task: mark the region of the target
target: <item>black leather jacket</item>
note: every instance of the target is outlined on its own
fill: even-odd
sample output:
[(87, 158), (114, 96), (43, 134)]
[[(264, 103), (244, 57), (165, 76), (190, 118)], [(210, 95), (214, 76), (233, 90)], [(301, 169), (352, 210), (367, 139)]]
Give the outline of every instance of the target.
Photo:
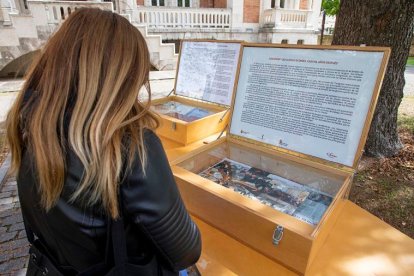
[[(135, 163), (131, 172), (125, 179), (120, 187), (122, 195), (121, 203), (125, 226), (129, 261), (138, 264), (145, 264), (155, 256), (162, 268), (172, 272), (176, 272), (193, 264), (198, 260), (201, 252), (201, 243), (199, 230), (188, 215), (177, 188), (163, 148), (159, 139), (153, 132), (147, 131), (144, 138), (148, 157), (146, 176), (143, 175), (139, 162)], [(72, 151), (67, 154), (67, 172), (63, 192), (56, 206), (46, 213), (39, 205), (40, 200), (36, 184), (36, 173), (33, 167), (34, 162), (30, 152), (24, 151), (20, 170), (17, 179), (20, 202), (24, 218), (38, 238), (45, 244), (49, 253), (60, 266), (72, 268), (78, 271), (82, 271), (92, 265), (103, 261), (105, 249), (107, 217), (97, 208), (86, 207), (79, 202), (70, 203), (69, 198), (79, 183), (83, 172), (83, 165)]]

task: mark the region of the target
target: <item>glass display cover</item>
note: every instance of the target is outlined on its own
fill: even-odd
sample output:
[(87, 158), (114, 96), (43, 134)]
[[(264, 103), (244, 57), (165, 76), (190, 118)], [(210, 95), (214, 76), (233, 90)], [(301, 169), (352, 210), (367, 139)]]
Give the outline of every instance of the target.
[(165, 115), (187, 122), (192, 122), (208, 116), (214, 114), (215, 112), (210, 110), (185, 104), (179, 102), (173, 101), (169, 101), (165, 103), (157, 104), (152, 106), (153, 111), (157, 112), (157, 113)]
[(287, 214), (312, 225), (317, 225), (331, 204), (333, 199), (343, 183), (344, 178), (340, 177), (290, 161), (280, 159), (251, 149), (247, 149), (231, 143), (225, 143), (212, 150), (200, 154), (178, 165), (235, 192), (260, 203)]

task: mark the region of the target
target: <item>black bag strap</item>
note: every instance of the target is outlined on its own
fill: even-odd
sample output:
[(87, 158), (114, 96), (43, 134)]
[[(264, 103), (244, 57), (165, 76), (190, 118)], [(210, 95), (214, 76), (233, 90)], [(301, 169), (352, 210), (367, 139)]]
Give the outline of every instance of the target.
[(125, 268), (126, 263), (127, 264), (128, 260), (127, 251), (126, 238), (126, 234), (124, 228), (122, 205), (122, 193), (119, 188), (118, 194), (118, 198), (119, 218), (115, 220), (111, 220), (112, 245), (113, 247), (114, 264), (116, 268), (119, 275), (126, 275)]
[[(112, 233), (112, 222), (111, 218), (108, 218), (107, 221), (106, 233), (105, 248), (105, 257), (104, 262), (106, 266), (109, 266), (111, 263), (112, 258), (113, 260), (113, 252), (111, 250), (112, 243), (111, 245)], [(111, 252), (112, 254), (111, 256)]]
[(112, 241), (113, 253), (114, 265), (117, 271), (118, 276), (119, 275), (125, 275), (125, 266), (127, 263), (127, 252), (125, 235), (123, 219), (121, 218), (120, 218), (112, 222), (112, 226), (111, 228), (112, 236)]

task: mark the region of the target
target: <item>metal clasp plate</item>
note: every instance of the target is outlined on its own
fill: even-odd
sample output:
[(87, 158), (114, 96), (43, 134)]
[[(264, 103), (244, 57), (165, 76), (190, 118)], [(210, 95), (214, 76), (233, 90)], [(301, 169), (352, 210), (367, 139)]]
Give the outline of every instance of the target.
[(177, 126), (176, 122), (172, 122), (171, 126), (172, 130), (174, 130), (175, 131), (177, 127)]
[(274, 230), (273, 237), (273, 243), (276, 247), (278, 245), (281, 240), (283, 236), (283, 234), (284, 228), (281, 226), (276, 226), (278, 227)]

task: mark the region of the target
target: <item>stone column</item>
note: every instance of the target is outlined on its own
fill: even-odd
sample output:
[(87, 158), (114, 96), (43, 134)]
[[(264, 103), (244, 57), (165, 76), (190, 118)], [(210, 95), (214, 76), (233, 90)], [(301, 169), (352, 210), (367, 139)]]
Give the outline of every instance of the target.
[(200, 8), (200, 0), (190, 0), (190, 7), (193, 8)]
[[(28, 14), (31, 12), (28, 9), (28, 7), (27, 0), (12, 0), (10, 1), (14, 1), (15, 5), (15, 6), (21, 15), (22, 14)], [(1, 3), (1, 0), (0, 1)]]
[(294, 7), (294, 9), (299, 10), (300, 8), (300, 0), (295, 0)]
[(177, 0), (165, 0), (164, 3), (165, 6), (168, 7), (177, 7)]
[(275, 3), (275, 8), (280, 8), (280, 0), (276, 0)]
[(307, 26), (310, 28), (316, 29), (320, 26), (317, 26), (318, 19), (320, 14), (320, 9), (322, 0), (309, 0), (309, 2), (311, 2), (310, 10), (311, 10), (308, 15), (308, 22)]
[(244, 0), (227, 0), (227, 7), (231, 9), (232, 10), (231, 15), (231, 28), (234, 29), (241, 29), (243, 25), (243, 14), (244, 4)]
[(272, 0), (261, 0), (261, 3), (260, 8), (261, 12), (268, 9), (271, 9), (271, 4)]
[(259, 15), (259, 24), (262, 24), (263, 23), (263, 19), (264, 11), (270, 9), (271, 9), (271, 1), (273, 0), (261, 0), (260, 10)]

